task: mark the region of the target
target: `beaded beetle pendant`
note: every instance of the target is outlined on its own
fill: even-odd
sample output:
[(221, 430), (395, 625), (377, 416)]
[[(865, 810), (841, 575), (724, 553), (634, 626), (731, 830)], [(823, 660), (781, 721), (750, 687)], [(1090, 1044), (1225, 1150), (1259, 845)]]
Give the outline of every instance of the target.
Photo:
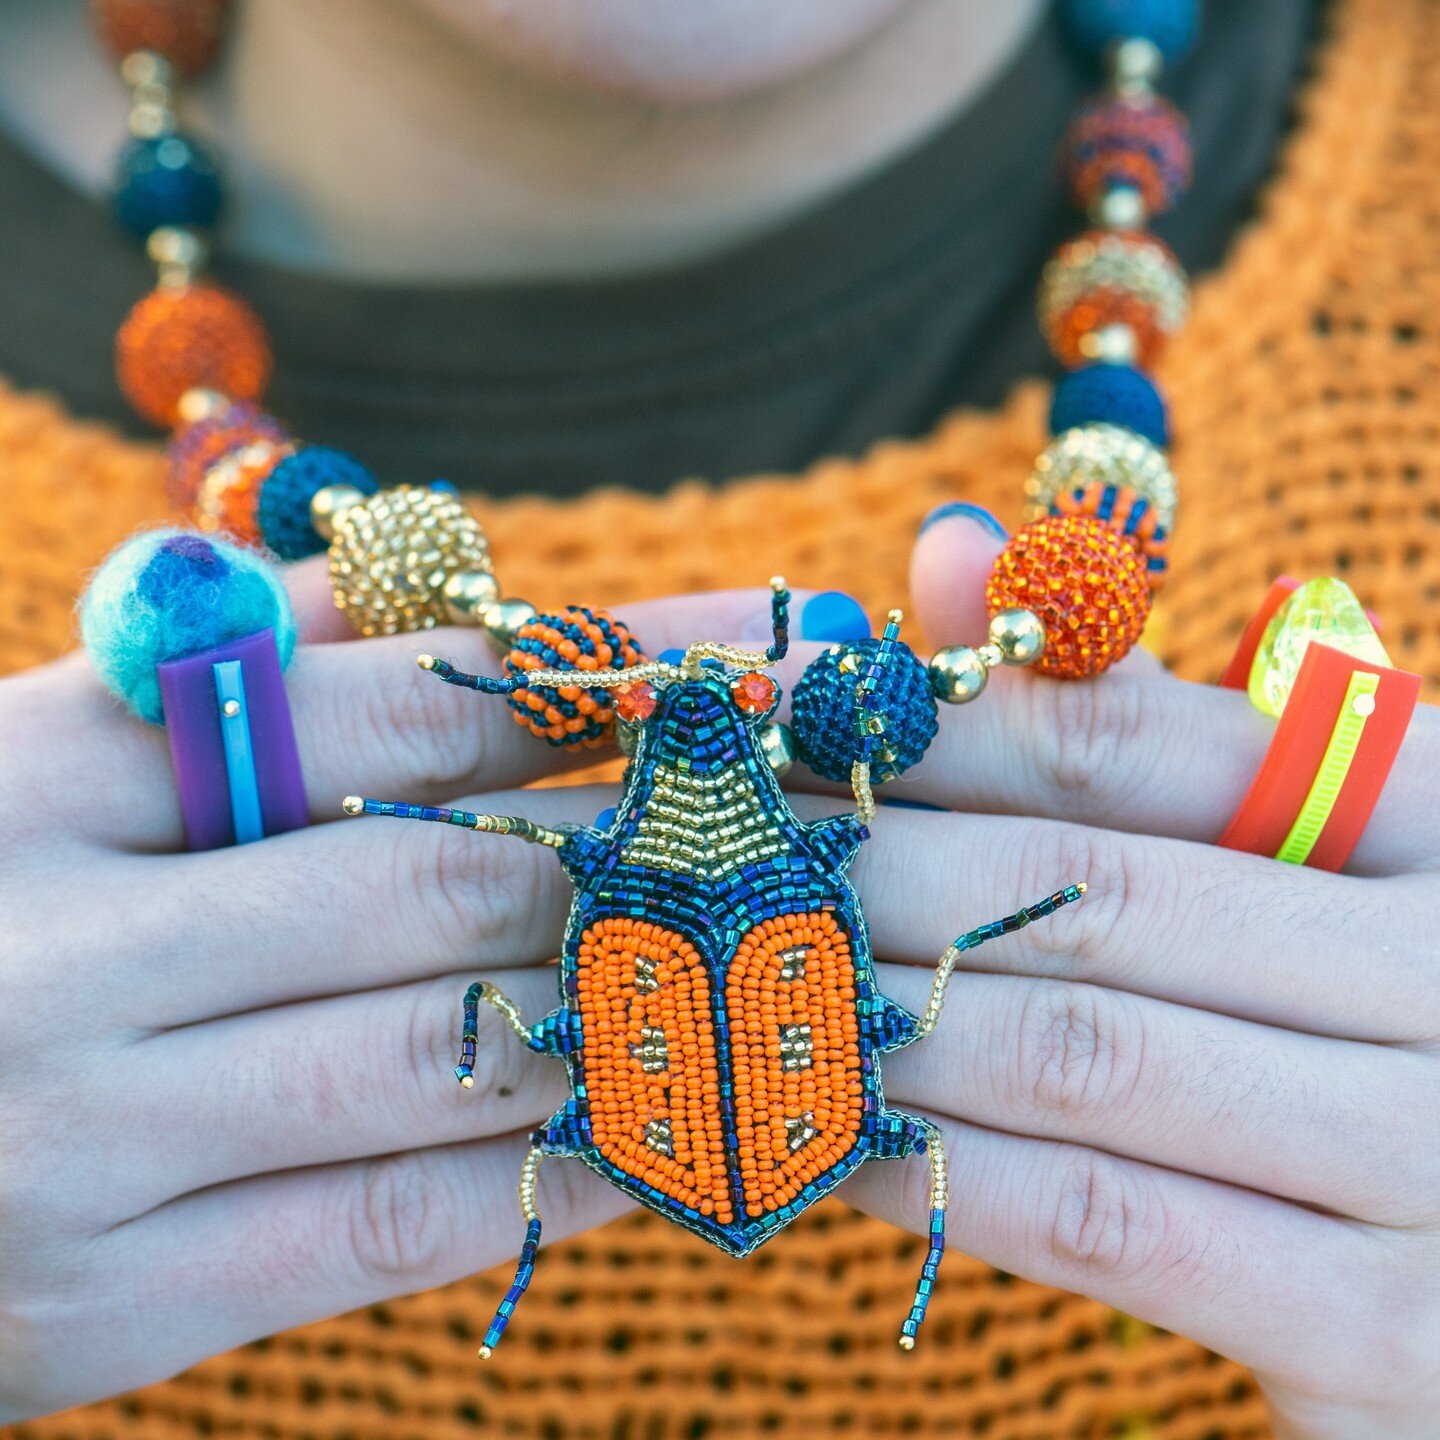
[(911, 1349), (926, 1309), (943, 1248), (947, 1182), (941, 1138), (933, 1124), (885, 1103), (879, 1057), (930, 1034), (938, 1020), (949, 975), (961, 953), (1078, 899), (1085, 886), (1071, 885), (1019, 913), (968, 932), (948, 947), (938, 964), (928, 1006), (918, 1017), (879, 993), (864, 913), (847, 874), (874, 816), (869, 760), (885, 731), (870, 705), (884, 670), (907, 656), (894, 615), (855, 690), (855, 812), (804, 823), (792, 812), (758, 737), (779, 702), (779, 689), (762, 671), (786, 654), (789, 592), (773, 583), (774, 642), (757, 655), (706, 642), (692, 645), (679, 665), (644, 661), (623, 670), (531, 672), (502, 681), (469, 675), (427, 655), (419, 663), (446, 681), (503, 697), (523, 684), (610, 689), (635, 742), (614, 817), (606, 826), (543, 827), (527, 820), (348, 797), (345, 812), (437, 821), (551, 846), (576, 889), (559, 963), (560, 1004), (532, 1026), (486, 981), (471, 986), (464, 999), (459, 1081), (472, 1083), (479, 1004), (492, 1004), (529, 1047), (565, 1062), (571, 1097), (533, 1136), (519, 1186), (528, 1229), (516, 1275), (479, 1352), (488, 1358), (531, 1278), (541, 1235), (535, 1177), (543, 1156), (577, 1157), (640, 1202), (734, 1255), (747, 1255), (866, 1161), (926, 1156), (932, 1177), (929, 1251), (899, 1343)]

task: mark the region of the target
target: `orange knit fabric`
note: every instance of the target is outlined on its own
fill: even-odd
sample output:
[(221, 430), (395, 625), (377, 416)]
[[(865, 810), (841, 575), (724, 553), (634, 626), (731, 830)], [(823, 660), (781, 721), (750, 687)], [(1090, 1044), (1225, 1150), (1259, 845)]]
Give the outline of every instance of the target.
[[(742, 1263), (647, 1215), (545, 1250), (536, 1282), (497, 1362), (482, 1368), (473, 1350), (508, 1270), (306, 1328), (214, 1360), (139, 1394), (9, 1430), (10, 1440), (175, 1440), (200, 1434), (247, 1440), (467, 1440), (480, 1434), (537, 1440), (986, 1435), (998, 1440), (1237, 1440), (1266, 1434), (1262, 1402), (1245, 1372), (1180, 1338), (1152, 1332), (1089, 1301), (1009, 1278), (951, 1252), (919, 1348), (907, 1356), (894, 1347), (894, 1319), (907, 1305), (922, 1242), (829, 1201)], [(1161, 645), (1178, 672), (1198, 679), (1215, 675), (1273, 574), (1342, 574), (1386, 621), (1393, 657), (1440, 684), (1440, 7), (1428, 0), (1339, 0), (1280, 173), (1222, 273), (1199, 287), (1193, 320), (1168, 353), (1161, 375), (1173, 399), (1184, 501), (1160, 617)], [(726, 585), (783, 571), (797, 584), (848, 588), (877, 611), (900, 600), (917, 521), (935, 504), (959, 494), (1018, 519), (1021, 482), (1043, 441), (1044, 385), (1028, 383), (999, 414), (956, 413), (926, 440), (883, 444), (860, 460), (827, 460), (800, 476), (764, 476), (716, 489), (692, 480), (660, 498), (605, 492), (571, 503), (529, 498), (481, 507), (508, 586), (546, 605), (583, 597), (619, 607), (637, 595)], [(0, 670), (42, 661), (72, 643), (70, 605), (85, 573), (126, 532), (165, 513), (158, 453), (67, 417), (51, 400), (0, 390)], [(593, 546), (589, 536), (626, 534), (629, 554)]]

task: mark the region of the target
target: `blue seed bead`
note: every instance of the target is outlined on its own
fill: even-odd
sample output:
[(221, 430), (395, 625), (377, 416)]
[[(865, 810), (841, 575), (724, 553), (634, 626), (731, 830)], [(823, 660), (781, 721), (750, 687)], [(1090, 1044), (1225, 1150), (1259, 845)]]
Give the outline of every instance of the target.
[[(792, 732), (801, 757), (814, 772), (835, 782), (849, 782), (852, 764), (861, 756), (861, 740), (855, 729), (855, 689), (883, 642), (874, 637), (829, 648), (811, 663), (792, 693)], [(874, 693), (871, 713), (885, 720), (885, 733), (878, 738), (876, 750), (887, 747), (896, 753), (893, 762), (872, 757), (873, 776), (881, 782), (895, 777), (920, 760), (937, 730), (937, 707), (926, 668), (908, 647), (896, 641), (892, 661), (881, 670)], [(860, 665), (849, 674), (839, 669), (845, 654), (854, 654)]]
[(311, 498), (321, 489), (331, 484), (347, 484), (368, 496), (377, 492), (378, 484), (366, 467), (345, 452), (321, 446), (309, 446), (299, 449), (276, 465), (264, 482), (257, 501), (256, 520), (262, 538), (271, 551), (283, 560), (297, 560), (324, 550), (327, 544), (314, 530), (310, 517)]
[(1143, 372), (1129, 365), (1097, 363), (1068, 372), (1056, 385), (1050, 415), (1050, 432), (1056, 436), (1076, 426), (1094, 423), (1107, 423), (1129, 428), (1162, 449), (1169, 446), (1169, 429), (1166, 403), (1154, 382)]
[(127, 228), (143, 238), (162, 225), (203, 228), (213, 225), (221, 213), (224, 197), (217, 164), (208, 151), (184, 134), (169, 134), (158, 137), (132, 139), (123, 150), (118, 163), (113, 204), (118, 220)]
[(1169, 63), (1177, 61), (1189, 50), (1195, 38), (1199, 16), (1199, 0), (1063, 0), (1064, 21), (1075, 43), (1098, 59), (1112, 42), (1133, 38), (1143, 38), (1153, 43)]

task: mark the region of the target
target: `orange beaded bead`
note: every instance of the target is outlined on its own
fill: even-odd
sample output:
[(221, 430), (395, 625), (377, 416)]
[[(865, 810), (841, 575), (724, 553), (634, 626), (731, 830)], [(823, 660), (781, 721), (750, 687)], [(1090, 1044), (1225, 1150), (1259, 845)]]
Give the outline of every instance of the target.
[(1064, 366), (1075, 368), (1097, 359), (1093, 338), (1096, 332), (1112, 325), (1128, 326), (1134, 334), (1136, 347), (1135, 365), (1143, 369), (1152, 368), (1163, 351), (1167, 337), (1156, 316), (1154, 306), (1145, 298), (1108, 285), (1091, 291), (1055, 317), (1049, 329), (1048, 338), (1054, 353)]
[(222, 38), (229, 0), (91, 0), (92, 17), (102, 41), (117, 60), (135, 51), (149, 50), (162, 56), (183, 75), (191, 78), (203, 72), (213, 61)]
[(181, 397), (192, 388), (214, 389), (235, 400), (255, 400), (263, 393), (271, 373), (272, 355), (263, 324), (250, 306), (238, 296), (218, 285), (204, 282), (178, 287), (159, 286), (136, 302), (116, 336), (116, 373), (120, 388), (137, 412), (158, 425), (171, 426), (177, 422)]
[(1055, 678), (1078, 679), (1097, 675), (1126, 655), (1139, 638), (1150, 610), (1151, 594), (1144, 560), (1135, 544), (1092, 515), (1050, 515), (1018, 530), (998, 556), (986, 584), (986, 603), (990, 615), (1012, 608), (1028, 609), (1040, 617), (1046, 632), (1046, 648), (1034, 668)]

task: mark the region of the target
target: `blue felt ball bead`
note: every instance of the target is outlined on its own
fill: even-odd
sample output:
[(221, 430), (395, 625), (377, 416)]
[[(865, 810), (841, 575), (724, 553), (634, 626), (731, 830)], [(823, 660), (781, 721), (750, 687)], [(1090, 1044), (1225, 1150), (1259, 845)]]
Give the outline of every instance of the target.
[(1050, 432), (1056, 436), (1078, 425), (1105, 423), (1125, 427), (1141, 435), (1160, 448), (1169, 447), (1168, 409), (1160, 392), (1148, 375), (1132, 366), (1108, 363), (1099, 363), (1082, 367), (1066, 374), (1056, 385), (1050, 415)]
[(282, 560), (298, 560), (325, 550), (326, 542), (317, 534), (311, 521), (310, 506), (315, 493), (329, 485), (346, 484), (367, 496), (375, 494), (379, 486), (369, 469), (343, 451), (320, 446), (305, 446), (280, 461), (265, 480), (257, 501), (256, 524), (267, 547)]
[[(816, 773), (835, 782), (849, 783), (852, 765), (861, 757), (861, 741), (855, 730), (855, 690), (866, 669), (879, 651), (883, 641), (872, 638), (845, 643), (822, 652), (807, 668), (792, 694), (792, 732), (800, 758)], [(872, 775), (877, 782), (893, 779), (921, 759), (937, 730), (937, 705), (926, 668), (907, 646), (896, 641), (875, 686), (871, 713), (883, 719), (886, 731), (877, 739), (872, 756)], [(852, 669), (841, 669), (846, 655), (853, 655), (859, 663)]]
[(116, 216), (125, 227), (143, 238), (163, 225), (203, 228), (213, 225), (221, 213), (224, 197), (218, 167), (210, 153), (195, 141), (178, 133), (131, 140), (122, 152), (118, 164), (113, 200)]
[(81, 637), (98, 674), (113, 693), (141, 718), (163, 724), (163, 708), (156, 666), (268, 629), (273, 629), (282, 666), (289, 663), (296, 641), (296, 625), (288, 597), (276, 573), (253, 552), (219, 540), (178, 529), (163, 529), (139, 534), (115, 549), (95, 574), (80, 604)]
[(1082, 49), (1098, 58), (1114, 42), (1132, 38), (1143, 38), (1154, 44), (1168, 62), (1172, 63), (1183, 57), (1194, 41), (1199, 21), (1199, 0), (1063, 0), (1064, 20), (1072, 37)]

